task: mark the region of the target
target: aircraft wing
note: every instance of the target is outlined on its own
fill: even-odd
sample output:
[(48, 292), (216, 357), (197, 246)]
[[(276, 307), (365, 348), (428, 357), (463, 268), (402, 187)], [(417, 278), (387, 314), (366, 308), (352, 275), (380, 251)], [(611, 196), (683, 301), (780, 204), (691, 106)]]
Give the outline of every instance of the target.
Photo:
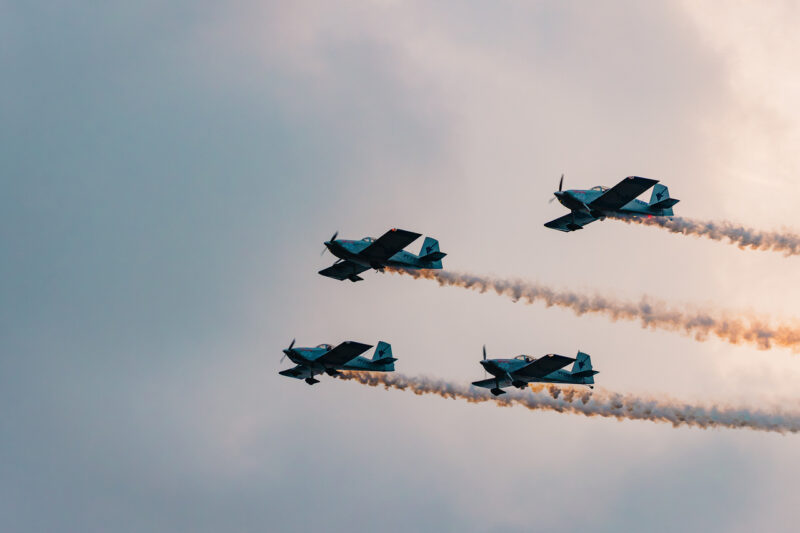
[(323, 270), (319, 271), (319, 274), (339, 280), (343, 280), (348, 279), (352, 276), (356, 276), (369, 268), (346, 260), (337, 263)]
[[(498, 379), (492, 378), (486, 379), (473, 382), (471, 385), (484, 388), (492, 389), (498, 386)], [(499, 378), (499, 388), (507, 387), (511, 385), (511, 381), (504, 378)]]
[(526, 366), (512, 373), (519, 376), (542, 378), (553, 372), (566, 366), (575, 361), (576, 359), (554, 354), (550, 354), (537, 359)]
[(615, 210), (620, 208), (627, 204), (645, 191), (654, 186), (659, 180), (655, 180), (636, 176), (627, 177), (587, 205), (591, 208), (601, 210)]
[(553, 229), (566, 232), (569, 232), (581, 229), (586, 225), (598, 219), (588, 214), (574, 211), (544, 224), (544, 226)]
[(343, 365), (366, 351), (372, 347), (372, 345), (351, 341), (345, 341), (321, 356), (314, 361), (320, 363), (327, 365)]
[(285, 370), (279, 372), (279, 374), (297, 379), (303, 379), (306, 374), (305, 368), (301, 365), (298, 365), (293, 368)]
[(403, 249), (415, 240), (421, 236), (421, 234), (401, 229), (391, 229), (377, 239), (370, 245), (359, 253), (371, 261), (380, 261), (388, 259)]

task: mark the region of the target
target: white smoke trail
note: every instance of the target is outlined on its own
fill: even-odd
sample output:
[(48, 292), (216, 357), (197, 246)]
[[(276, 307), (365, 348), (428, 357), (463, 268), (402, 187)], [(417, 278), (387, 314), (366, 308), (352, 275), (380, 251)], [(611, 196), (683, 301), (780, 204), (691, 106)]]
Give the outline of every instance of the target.
[(763, 250), (770, 250), (784, 253), (786, 257), (800, 254), (800, 235), (786, 231), (762, 231), (746, 227), (726, 221), (713, 222), (677, 217), (646, 217), (624, 216), (622, 217), (609, 217), (631, 224), (636, 224), (659, 227), (673, 233), (703, 237), (719, 241), (726, 240), (742, 249)]
[(531, 410), (544, 410), (583, 415), (589, 417), (598, 416), (620, 420), (643, 420), (668, 423), (675, 427), (721, 428), (746, 429), (782, 433), (800, 433), (800, 413), (792, 413), (711, 406), (690, 405), (669, 399), (641, 398), (633, 395), (625, 395), (599, 390), (591, 392), (586, 389), (548, 385), (523, 392), (512, 392), (496, 398), (487, 391), (467, 385), (423, 377), (411, 377), (396, 373), (345, 372), (339, 375), (339, 379), (350, 380), (373, 387), (383, 386), (387, 389), (408, 390), (418, 395), (431, 394), (446, 398), (466, 400), (471, 403), (494, 402), (501, 406), (519, 405)]
[(546, 305), (570, 309), (579, 316), (588, 313), (604, 315), (614, 321), (621, 320), (641, 321), (642, 327), (680, 332), (701, 341), (712, 335), (732, 344), (750, 343), (761, 349), (768, 349), (774, 346), (785, 347), (800, 353), (800, 320), (773, 326), (753, 314), (743, 313), (732, 314), (699, 310), (691, 310), (670, 308), (667, 304), (644, 297), (640, 302), (621, 301), (597, 294), (590, 295), (564, 290), (555, 290), (543, 285), (519, 280), (507, 280), (450, 271), (432, 270), (411, 270), (387, 268), (389, 272), (435, 281), (441, 286), (454, 286), (482, 292), (491, 291), (510, 298), (515, 302), (521, 301), (527, 304), (542, 302)]

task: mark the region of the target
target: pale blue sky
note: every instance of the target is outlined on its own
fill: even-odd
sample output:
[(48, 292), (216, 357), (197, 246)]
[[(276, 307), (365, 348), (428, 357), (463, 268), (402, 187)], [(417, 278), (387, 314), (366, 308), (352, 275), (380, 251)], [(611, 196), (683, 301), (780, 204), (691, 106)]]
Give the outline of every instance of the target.
[[(794, 500), (797, 438), (741, 431), (706, 431), (467, 404), (323, 379), (315, 388), (277, 375), (282, 350), (294, 336), (304, 345), (347, 340), (392, 342), (399, 371), (465, 380), (480, 378), (480, 345), (497, 354), (591, 352), (602, 385), (613, 391), (660, 394), (691, 401), (797, 408), (798, 356), (691, 339), (620, 323), (375, 273), (356, 285), (320, 278), (322, 242), (338, 229), (346, 239), (378, 234), (395, 225), (439, 238), (448, 268), (536, 280), (633, 298), (646, 293), (665, 300), (794, 316), (800, 291), (793, 283), (797, 260), (606, 221), (569, 236), (541, 227), (564, 209), (547, 201), (564, 171), (568, 186), (586, 187), (635, 174), (663, 180), (681, 201), (675, 212), (703, 218), (729, 218), (759, 227), (800, 227), (795, 210), (797, 156), (769, 152), (763, 139), (793, 134), (800, 123), (794, 105), (742, 75), (753, 56), (741, 52), (771, 29), (760, 18), (736, 40), (742, 9), (725, 15), (719, 34), (707, 31), (714, 6), (702, 11), (680, 3), (483, 2), (207, 2), (0, 2), (0, 308), (0, 528), (4, 531), (616, 531), (791, 531), (799, 516)], [(775, 63), (757, 63), (774, 81), (788, 76), (797, 52), (784, 52)], [(748, 159), (741, 139), (758, 139), (759, 158)]]

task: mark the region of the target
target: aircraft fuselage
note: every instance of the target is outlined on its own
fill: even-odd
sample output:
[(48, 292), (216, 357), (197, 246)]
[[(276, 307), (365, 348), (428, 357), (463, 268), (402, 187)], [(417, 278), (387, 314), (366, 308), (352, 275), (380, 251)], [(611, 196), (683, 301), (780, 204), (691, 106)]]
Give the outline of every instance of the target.
[(312, 376), (326, 372), (328, 370), (359, 370), (368, 371), (376, 369), (376, 365), (370, 360), (362, 356), (358, 356), (346, 363), (334, 365), (326, 365), (317, 361), (320, 357), (329, 351), (329, 349), (314, 347), (298, 347), (290, 350), (286, 349), (283, 351), (290, 360), (296, 364), (307, 368)]
[(564, 206), (572, 211), (582, 212), (598, 218), (611, 215), (632, 216), (670, 216), (673, 214), (671, 209), (665, 209), (653, 208), (646, 202), (638, 199), (634, 199), (618, 209), (612, 210), (599, 210), (590, 208), (589, 204), (601, 196), (604, 192), (592, 190), (586, 190), (572, 189), (554, 193), (559, 202)]
[(559, 369), (544, 376), (536, 377), (517, 374), (517, 371), (527, 366), (531, 362), (518, 359), (487, 359), (480, 362), (486, 371), (496, 377), (501, 383), (498, 388), (505, 382), (542, 383), (589, 384), (594, 383), (592, 376), (575, 377), (570, 371)]
[(433, 261), (423, 261), (415, 254), (402, 250), (396, 253), (386, 260), (376, 261), (361, 255), (361, 252), (372, 244), (370, 241), (362, 240), (350, 240), (338, 239), (340, 240), (328, 241), (324, 243), (328, 250), (335, 256), (340, 259), (352, 262), (370, 268), (398, 267), (401, 268), (438, 268), (437, 262)]

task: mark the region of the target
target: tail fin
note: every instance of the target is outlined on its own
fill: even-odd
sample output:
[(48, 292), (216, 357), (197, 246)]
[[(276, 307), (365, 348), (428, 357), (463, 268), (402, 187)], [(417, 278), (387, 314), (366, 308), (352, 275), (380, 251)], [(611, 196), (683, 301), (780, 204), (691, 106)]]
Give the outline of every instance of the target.
[(381, 370), (390, 371), (394, 371), (394, 362), (397, 360), (392, 355), (391, 345), (381, 340), (377, 345), (376, 349), (371, 360), (372, 365), (380, 367)]
[(593, 370), (590, 356), (583, 352), (579, 351), (577, 355), (571, 371), (571, 376), (578, 378), (584, 378), (584, 383), (594, 383), (594, 379), (593, 376), (599, 372)]
[(432, 262), (434, 263), (439, 262), (438, 266), (433, 268), (441, 268), (441, 259), (447, 255), (440, 251), (438, 241), (430, 237), (426, 237), (422, 245), (419, 255), (420, 262)]
[(653, 189), (649, 204), (650, 209), (665, 211), (661, 214), (671, 216), (673, 213), (671, 208), (680, 201), (670, 197), (668, 188), (661, 184), (656, 184)]

